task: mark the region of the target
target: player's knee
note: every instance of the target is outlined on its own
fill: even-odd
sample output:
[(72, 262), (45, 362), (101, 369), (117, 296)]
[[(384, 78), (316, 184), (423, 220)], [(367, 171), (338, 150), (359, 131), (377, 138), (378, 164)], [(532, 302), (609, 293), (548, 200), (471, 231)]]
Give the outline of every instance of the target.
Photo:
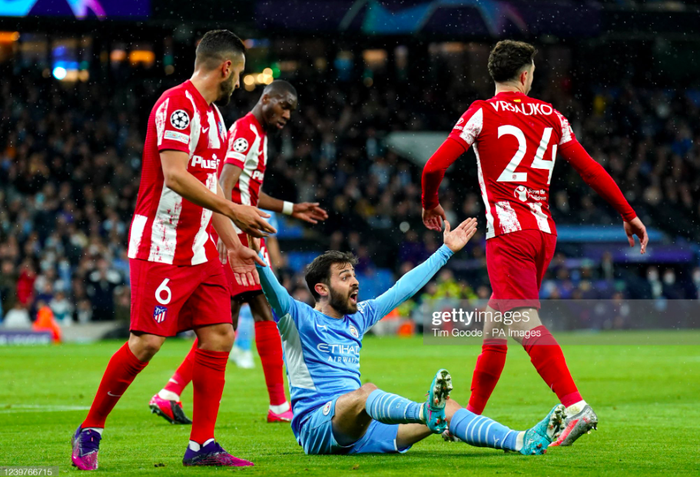
[(129, 340), (129, 348), (136, 357), (138, 359), (143, 362), (149, 361), (160, 349), (165, 338), (159, 336), (148, 334), (144, 334), (138, 335), (132, 334)]
[(267, 315), (265, 315), (253, 314), (254, 322), (258, 323), (259, 322), (273, 322), (274, 320), (271, 314)]
[(372, 383), (364, 383), (366, 384), (362, 385), (360, 389), (365, 395), (367, 397), (374, 391), (378, 389), (378, 387)]
[(215, 337), (217, 341), (223, 345), (232, 345), (235, 340), (235, 332), (233, 326), (224, 325), (219, 327), (215, 330)]
[(356, 417), (362, 415), (365, 411), (366, 402), (370, 394), (374, 391), (378, 389), (377, 386), (371, 383), (366, 383), (360, 387), (360, 388), (353, 392), (343, 396), (343, 405), (345, 412), (350, 413)]
[(454, 399), (448, 398), (446, 402), (445, 412), (447, 421), (450, 422), (454, 413), (463, 408), (462, 407), (462, 406), (458, 404)]
[(232, 325), (227, 324), (222, 324), (205, 327), (196, 331), (199, 339), (199, 348), (207, 350), (229, 352), (233, 345), (235, 338), (235, 332)]

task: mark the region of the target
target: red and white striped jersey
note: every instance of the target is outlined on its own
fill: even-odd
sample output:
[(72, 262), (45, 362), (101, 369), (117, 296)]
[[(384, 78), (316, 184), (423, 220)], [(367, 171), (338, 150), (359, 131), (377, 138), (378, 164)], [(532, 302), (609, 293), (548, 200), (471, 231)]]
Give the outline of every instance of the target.
[(216, 246), (209, 237), (212, 212), (188, 201), (165, 185), (160, 155), (160, 151), (171, 150), (186, 152), (189, 157), (187, 170), (213, 192), (217, 192), (218, 167), (226, 152), (226, 128), (222, 117), (217, 107), (207, 103), (191, 82), (188, 81), (163, 93), (153, 108), (149, 118), (143, 155), (142, 172), (135, 213), (131, 226), (128, 253), (129, 258), (176, 265), (196, 265), (212, 260), (218, 260)]
[(231, 200), (239, 204), (257, 206), (267, 164), (267, 134), (251, 111), (250, 112), (243, 117), (236, 121), (229, 130), (228, 143), (224, 164), (231, 164), (242, 169), (239, 179), (233, 188)]
[(488, 100), (475, 101), (461, 117), (450, 134), (450, 138), (457, 140), (466, 149), (473, 146), (477, 161), (478, 179), (487, 217), (487, 239), (519, 230), (536, 229), (546, 233), (557, 234), (549, 207), (549, 187), (558, 147), (576, 139), (567, 120), (549, 104), (517, 92), (503, 92)]

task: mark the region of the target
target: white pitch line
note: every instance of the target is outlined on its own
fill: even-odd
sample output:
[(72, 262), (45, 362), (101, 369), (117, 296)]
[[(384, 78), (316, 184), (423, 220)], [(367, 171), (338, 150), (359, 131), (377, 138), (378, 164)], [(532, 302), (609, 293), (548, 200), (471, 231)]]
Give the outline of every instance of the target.
[(52, 412), (75, 411), (79, 411), (90, 410), (89, 406), (52, 405), (42, 405), (20, 404), (6, 405), (0, 404), (0, 413), (38, 412)]

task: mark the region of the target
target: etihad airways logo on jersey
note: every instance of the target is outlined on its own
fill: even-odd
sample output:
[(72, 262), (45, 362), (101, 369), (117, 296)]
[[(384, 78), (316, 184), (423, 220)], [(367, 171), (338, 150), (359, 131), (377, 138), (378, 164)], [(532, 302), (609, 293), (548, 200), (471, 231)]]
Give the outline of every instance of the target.
[(204, 169), (211, 169), (215, 170), (218, 169), (219, 161), (216, 157), (216, 155), (213, 155), (213, 159), (207, 160), (200, 156), (194, 155), (192, 159), (192, 163), (191, 166), (194, 167), (199, 166)]
[(356, 345), (334, 344), (324, 343), (319, 343), (316, 349), (320, 352), (329, 354), (327, 361), (330, 362), (337, 362), (349, 364), (357, 364), (359, 361), (359, 355), (360, 347)]
[(488, 103), (498, 112), (499, 110), (520, 113), (526, 115), (534, 115), (538, 114), (545, 115), (551, 115), (554, 111), (550, 105), (546, 104), (532, 103), (518, 104), (514, 104), (504, 101), (496, 101)]

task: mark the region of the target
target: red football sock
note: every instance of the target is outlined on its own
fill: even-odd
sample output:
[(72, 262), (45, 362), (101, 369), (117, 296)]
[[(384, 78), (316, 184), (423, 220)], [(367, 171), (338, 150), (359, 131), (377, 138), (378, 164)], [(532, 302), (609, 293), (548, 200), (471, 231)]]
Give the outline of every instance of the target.
[(91, 427), (104, 428), (107, 417), (134, 379), (146, 366), (149, 362), (140, 362), (129, 348), (126, 342), (111, 358), (104, 373), (89, 412), (81, 427), (86, 428)]
[(283, 363), (283, 354), (280, 336), (275, 322), (269, 321), (255, 322), (255, 339), (257, 348), (261, 361), (268, 390), (271, 405), (280, 405), (286, 403), (286, 398), (284, 388)]
[(540, 375), (546, 383), (556, 394), (563, 405), (567, 407), (583, 399), (576, 387), (565, 360), (561, 347), (545, 326), (541, 325), (530, 330), (530, 336), (523, 340), (523, 347), (530, 357), (533, 364)]
[(470, 411), (476, 414), (482, 414), (485, 407), (500, 377), (506, 361), (507, 349), (507, 339), (485, 339), (482, 346), (482, 352), (478, 358), (473, 374), (471, 389), (471, 394), (467, 408)]
[(192, 347), (180, 366), (169, 380), (164, 389), (180, 396), (186, 387), (192, 380), (192, 373), (194, 362), (194, 357), (198, 344), (198, 340), (196, 338)]
[(196, 349), (194, 355), (192, 380), (194, 389), (193, 404), (193, 421), (190, 439), (200, 444), (204, 444), (207, 440), (214, 437), (214, 430), (225, 382), (225, 370), (228, 359), (228, 352), (211, 351)]

